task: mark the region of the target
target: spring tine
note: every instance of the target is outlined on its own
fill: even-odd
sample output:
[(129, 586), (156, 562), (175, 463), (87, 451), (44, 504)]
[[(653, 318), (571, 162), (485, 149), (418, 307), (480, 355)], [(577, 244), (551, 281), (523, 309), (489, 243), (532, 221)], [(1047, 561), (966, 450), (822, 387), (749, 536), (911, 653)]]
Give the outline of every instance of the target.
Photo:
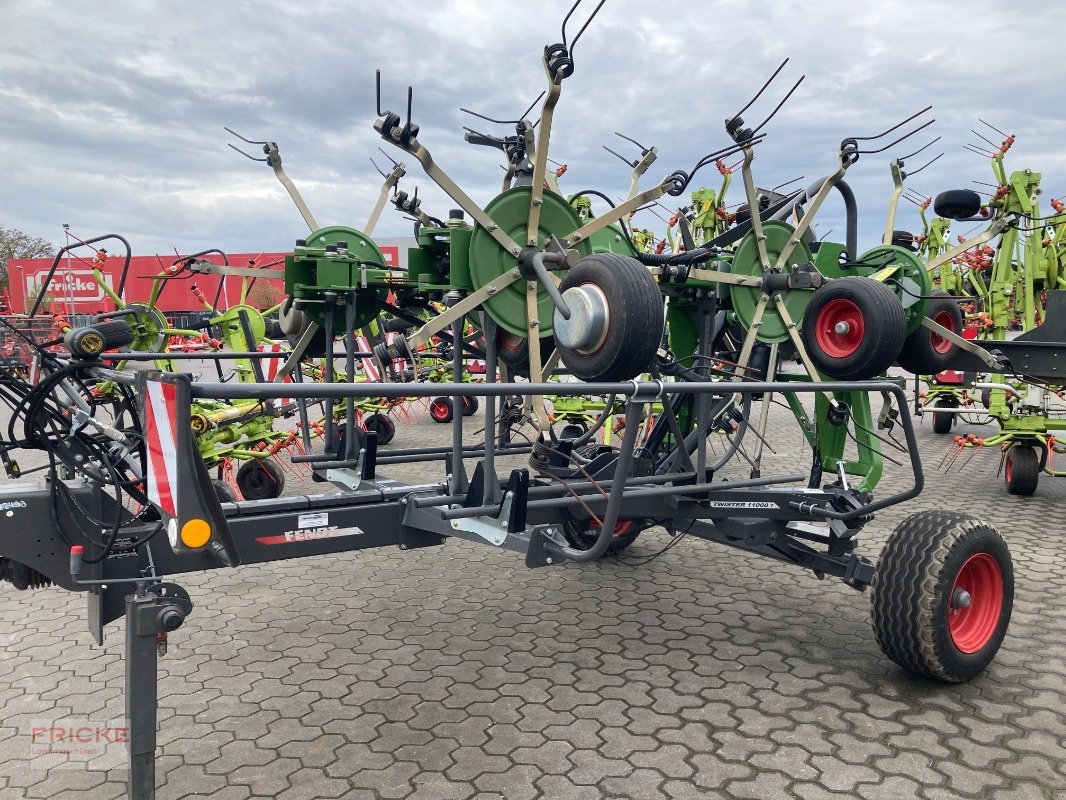
[(930, 105), (917, 112), (894, 126), (883, 132), (873, 136), (861, 137), (857, 136), (849, 137), (857, 141), (871, 141), (882, 138), (902, 127), (906, 124), (932, 109), (932, 106)]
[(565, 47), (567, 42), (566, 33), (566, 27), (569, 20), (580, 4), (582, 0), (576, 0), (563, 19), (561, 27), (561, 35), (562, 43)]
[(376, 163), (371, 156), (370, 160), (375, 169), (383, 178), (387, 178), (387, 174), (381, 170), (381, 169)]
[(989, 123), (979, 118), (979, 122), (985, 125), (997, 133), (1005, 138), (1009, 138), (1009, 136), (993, 126)]
[(736, 119), (753, 105), (782, 70), (790, 59), (786, 57), (769, 78), (747, 104), (727, 121), (731, 122)]
[(406, 124), (408, 128), (410, 127), (412, 115), (413, 95), (413, 86), (409, 85), (408, 87), (407, 106)]
[(767, 118), (762, 121), (757, 127), (753, 129), (752, 134), (757, 134), (778, 112), (805, 79), (805, 75), (802, 75), (773, 110)]
[(928, 143), (917, 150), (907, 155), (898, 157), (898, 161), (902, 162), (920, 153), (941, 139), (943, 136), (938, 136)]
[(642, 156), (650, 152), (650, 148), (646, 147), (636, 140), (617, 131), (613, 134), (632, 143), (642, 150)]
[(376, 69), (376, 112), (378, 117), (384, 117), (385, 115), (381, 109), (381, 73), (380, 69)]
[(601, 0), (598, 4), (577, 34), (569, 46), (570, 56), (572, 59), (578, 41), (605, 3), (607, 0)]
[(514, 125), (519, 121), (524, 120), (526, 117), (536, 105), (545, 95), (547, 91), (542, 91), (540, 95), (533, 101), (522, 115), (521, 114), (520, 120), (515, 121)]
[(636, 167), (638, 162), (636, 160), (632, 161), (629, 160), (620, 154), (603, 144), (603, 149), (620, 159), (632, 168)]
[(869, 155), (886, 151), (897, 144), (913, 136), (936, 121), (935, 118), (928, 121), (917, 128), (907, 133), (884, 146), (875, 150), (870, 151), (860, 150), (859, 153)]
[(805, 176), (800, 176), (792, 179), (776, 186), (769, 190), (771, 194), (776, 193), (778, 189), (782, 188), (798, 181), (802, 180)]
[(917, 169), (904, 174), (906, 176), (912, 176), (919, 173), (934, 163), (942, 157), (945, 154), (942, 152), (933, 158), (925, 164)]
[(227, 146), (239, 153), (250, 160), (258, 162), (265, 162), (268, 160), (265, 158), (259, 158), (251, 155), (242, 150), (231, 143), (227, 143)]
[(991, 158), (995, 157), (995, 154), (986, 152), (979, 148), (971, 144), (967, 143), (963, 148), (987, 158)]
[(264, 141), (259, 141), (251, 140), (243, 136), (232, 129), (224, 126), (224, 130), (231, 134), (235, 136), (246, 143), (257, 145), (265, 145), (270, 142)]
[(971, 129), (971, 133), (972, 133), (982, 140), (988, 144), (995, 150), (999, 149), (999, 145), (998, 145), (973, 129)]
[(378, 147), (378, 150), (392, 163), (394, 167), (398, 166), (398, 162), (397, 162), (385, 151), (380, 147)]

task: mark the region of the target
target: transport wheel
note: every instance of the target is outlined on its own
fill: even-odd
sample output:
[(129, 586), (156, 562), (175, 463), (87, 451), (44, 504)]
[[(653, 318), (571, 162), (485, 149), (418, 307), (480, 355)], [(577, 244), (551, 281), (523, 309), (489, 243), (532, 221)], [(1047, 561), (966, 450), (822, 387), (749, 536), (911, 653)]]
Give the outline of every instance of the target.
[(274, 460), (269, 458), (255, 458), (245, 462), (238, 471), (236, 477), (237, 487), (245, 500), (258, 500), (275, 498), (280, 496), (284, 490), (285, 484), (285, 474)]
[(937, 216), (955, 220), (966, 219), (976, 216), (980, 213), (981, 197), (974, 191), (967, 189), (946, 190), (937, 195), (934, 201), (934, 211)]
[(664, 326), (663, 300), (658, 286), (646, 267), (634, 258), (612, 253), (596, 253), (582, 259), (568, 273), (558, 288), (572, 311), (571, 319), (566, 321), (557, 309), (554, 314), (553, 326), (557, 346), (566, 365), (577, 378), (589, 382), (613, 382), (634, 379), (647, 369), (661, 343)]
[(882, 375), (898, 357), (905, 339), (906, 319), (902, 305), (892, 290), (884, 284), (866, 277), (853, 276), (830, 281), (815, 291), (805, 313), (801, 335), (811, 359), (819, 371), (839, 380), (862, 380)]
[(238, 502), (238, 497), (236, 492), (230, 483), (219, 479), (211, 479), (211, 485), (218, 500), (223, 503), (233, 503)]
[[(512, 373), (524, 377), (529, 377), (529, 350), (528, 339), (500, 328), (497, 334), (497, 352), (500, 361), (507, 365)], [(543, 365), (554, 352), (555, 348), (555, 340), (553, 336), (547, 336), (540, 339), (541, 360)]]
[(395, 422), (385, 414), (375, 413), (364, 418), (363, 425), (368, 432), (376, 433), (377, 437), (377, 443), (380, 445), (387, 445), (393, 440), (396, 432)]
[(471, 416), (477, 412), (480, 406), (478, 397), (474, 396), (464, 396), (462, 398), (462, 416), (467, 417)]
[(921, 511), (906, 518), (890, 536), (881, 554), (873, 584), (872, 603), (872, 623), (877, 640), (885, 655), (905, 669), (935, 679), (954, 683), (968, 680), (987, 667), (999, 649), (1009, 623), (1013, 604), (1014, 576), (1009, 548), (993, 526), (962, 513), (947, 511)]
[[(645, 528), (645, 524), (639, 520), (625, 520), (616, 523), (614, 537), (604, 554), (611, 555), (620, 553), (630, 546)], [(583, 550), (589, 549), (595, 544), (597, 537), (597, 531), (591, 529), (591, 520), (585, 520), (577, 521), (569, 520), (564, 523), (564, 535), (572, 547)]]
[[(957, 415), (953, 413), (938, 412), (933, 409), (932, 418), (932, 427), (935, 434), (945, 434), (949, 433), (954, 425), (955, 419)], [(939, 401), (939, 407), (946, 408), (958, 408), (958, 401), (950, 398)]]
[(903, 247), (907, 249), (914, 250), (914, 234), (905, 230), (894, 230), (891, 237), (891, 244), (895, 246)]
[(452, 404), (450, 398), (441, 396), (433, 399), (430, 404), (429, 408), (430, 416), (435, 422), (442, 423), (447, 423), (451, 421), (453, 417), (453, 413)]
[(1041, 469), (1041, 459), (1036, 448), (1020, 443), (1011, 446), (1007, 452), (1004, 464), (1004, 476), (1006, 488), (1009, 494), (1023, 496), (1031, 496), (1036, 490)]
[[(936, 374), (950, 368), (950, 364), (959, 350), (957, 345), (922, 325), (906, 338), (897, 361), (901, 368), (916, 375)], [(953, 333), (961, 335), (963, 328), (963, 315), (956, 302), (945, 292), (937, 290), (926, 303), (925, 316)]]

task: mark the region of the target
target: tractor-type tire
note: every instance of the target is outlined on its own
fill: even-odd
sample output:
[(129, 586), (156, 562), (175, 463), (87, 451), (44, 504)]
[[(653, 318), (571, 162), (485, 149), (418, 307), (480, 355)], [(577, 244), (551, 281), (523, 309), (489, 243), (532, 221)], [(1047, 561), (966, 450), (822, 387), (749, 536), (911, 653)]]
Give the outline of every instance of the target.
[(988, 666), (1001, 645), (1010, 620), (1013, 602), (1014, 578), (1009, 548), (993, 526), (961, 513), (949, 511), (921, 511), (906, 518), (889, 537), (877, 565), (872, 594), (872, 623), (879, 646), (891, 660), (908, 670), (940, 681), (959, 682), (969, 680)]
[(862, 380), (881, 375), (895, 362), (903, 345), (906, 331), (906, 320), (902, 304), (892, 290), (884, 284), (866, 277), (852, 276), (830, 281), (814, 292), (805, 313), (801, 335), (810, 358), (819, 371), (833, 378), (841, 380)]
[[(897, 362), (902, 369), (917, 375), (934, 375), (950, 368), (950, 364), (958, 352), (958, 347), (948, 339), (942, 337), (922, 324), (911, 334), (905, 340)], [(961, 336), (963, 329), (963, 315), (956, 302), (945, 292), (937, 290), (926, 303), (925, 316), (953, 333)]]
[[(529, 344), (528, 339), (500, 328), (497, 335), (497, 352), (499, 360), (509, 367), (510, 374), (528, 378), (530, 370), (529, 355)], [(553, 336), (548, 336), (540, 338), (540, 349), (542, 367), (554, 352), (555, 348), (555, 341)]]
[(396, 426), (394, 421), (386, 415), (378, 413), (374, 413), (364, 418), (363, 423), (365, 429), (369, 432), (375, 433), (377, 437), (377, 444), (382, 446), (387, 445), (394, 439), (396, 431)]
[[(648, 525), (639, 520), (626, 520), (616, 523), (614, 537), (608, 546), (605, 555), (614, 555), (620, 553), (631, 545)], [(571, 520), (564, 523), (564, 535), (571, 546), (577, 549), (584, 550), (591, 549), (597, 540), (597, 531), (590, 531), (589, 521), (576, 522)]]
[(560, 326), (564, 323), (559, 312), (555, 312), (556, 345), (565, 364), (576, 377), (586, 382), (614, 382), (634, 379), (649, 368), (662, 341), (664, 326), (663, 300), (658, 286), (648, 269), (634, 258), (612, 253), (595, 253), (584, 258), (569, 271), (559, 287), (564, 296), (568, 290), (588, 289), (596, 299), (596, 303), (605, 302), (606, 319), (594, 326), (602, 329), (591, 344), (575, 348), (564, 346), (559, 333)]
[(970, 189), (957, 189), (942, 192), (936, 196), (933, 204), (935, 215), (949, 219), (960, 220), (972, 218), (980, 213), (981, 203), (981, 196)]
[(1006, 489), (1009, 494), (1023, 496), (1032, 496), (1037, 488), (1040, 472), (1042, 468), (1040, 456), (1036, 448), (1025, 444), (1018, 443), (1011, 446), (1007, 451), (1004, 462), (1004, 476)]
[(452, 421), (453, 417), (453, 409), (451, 399), (447, 397), (441, 396), (433, 399), (430, 404), (429, 409), (430, 415), (434, 422), (444, 424)]
[(477, 396), (462, 395), (462, 416), (467, 417), (474, 415), (478, 410), (480, 406), (479, 399)]
[(283, 493), (285, 486), (285, 474), (277, 463), (271, 458), (254, 458), (245, 462), (238, 471), (236, 477), (236, 483), (242, 497), (246, 500), (260, 500), (277, 498)]
[(933, 432), (937, 434), (948, 434), (953, 427), (956, 415), (952, 413), (938, 412), (934, 410), (932, 414), (932, 424)]
[(232, 485), (227, 482), (220, 479), (211, 479), (211, 485), (217, 499), (222, 503), (234, 503), (238, 502), (238, 496)]

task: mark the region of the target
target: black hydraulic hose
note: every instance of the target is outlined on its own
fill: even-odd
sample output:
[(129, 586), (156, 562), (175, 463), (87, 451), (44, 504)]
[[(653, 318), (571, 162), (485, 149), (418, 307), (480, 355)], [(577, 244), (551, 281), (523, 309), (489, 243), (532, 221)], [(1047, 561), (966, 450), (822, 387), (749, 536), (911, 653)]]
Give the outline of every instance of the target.
[[(848, 254), (854, 259), (858, 253), (858, 220), (857, 205), (854, 192), (844, 180), (836, 182), (835, 187), (842, 197), (845, 205), (846, 215), (846, 233), (845, 244)], [(789, 201), (787, 205), (773, 213), (769, 218), (775, 220), (783, 220), (791, 214), (796, 205), (806, 202), (817, 194), (825, 183), (830, 179), (830, 175), (815, 181)]]

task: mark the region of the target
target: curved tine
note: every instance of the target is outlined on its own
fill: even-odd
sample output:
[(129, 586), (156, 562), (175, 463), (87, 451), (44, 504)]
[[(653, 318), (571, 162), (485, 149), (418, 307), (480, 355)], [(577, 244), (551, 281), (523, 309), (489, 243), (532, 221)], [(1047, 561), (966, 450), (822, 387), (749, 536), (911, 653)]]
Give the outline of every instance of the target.
[(861, 137), (859, 136), (849, 137), (857, 141), (872, 141), (886, 136), (902, 127), (906, 124), (932, 109), (932, 105), (929, 105), (918, 112), (905, 119), (896, 125), (883, 132), (873, 136)]
[(632, 168), (636, 167), (638, 162), (636, 160), (632, 161), (629, 160), (620, 154), (603, 144), (603, 149), (615, 156)]
[(697, 162), (697, 168), (701, 168), (707, 164), (732, 155), (741, 152), (749, 146), (759, 143), (765, 139), (766, 134), (762, 134), (754, 137), (742, 143), (735, 143), (705, 156)]
[(409, 129), (411, 123), (413, 100), (413, 85), (408, 85), (407, 102), (407, 109), (406, 124)]
[[(516, 121), (504, 120), (495, 119), (471, 110), (460, 106), (460, 111), (490, 122), (497, 124), (510, 124)], [(464, 127), (464, 129), (470, 130), (468, 129)]]
[(984, 186), (998, 189), (1000, 185), (981, 181), (973, 180), (972, 182), (976, 184)]
[(801, 76), (784, 97), (765, 120), (752, 130), (752, 135), (756, 134), (774, 117), (796, 90), (805, 78), (805, 74)]
[(231, 143), (227, 143), (227, 146), (244, 156), (250, 160), (257, 162), (267, 162), (267, 158), (261, 158), (253, 156), (249, 154), (237, 147)]
[(647, 154), (650, 150), (635, 139), (616, 131), (613, 134), (636, 145), (642, 151), (642, 155)]
[(905, 190), (904, 196), (912, 200), (916, 200), (924, 202), (927, 196), (922, 193), (909, 188)]
[(898, 157), (898, 161), (902, 162), (922, 152), (934, 144), (942, 138), (942, 136), (937, 136), (927, 144), (907, 155)]
[(995, 149), (999, 149), (999, 145), (992, 141), (975, 130), (971, 128), (971, 133), (972, 133)]
[(561, 35), (562, 43), (565, 47), (567, 42), (566, 35), (566, 27), (569, 20), (580, 4), (582, 0), (576, 0), (563, 19), (561, 27)]
[(385, 115), (381, 109), (381, 69), (375, 69), (376, 77), (376, 112), (378, 117), (384, 117)]
[(380, 147), (376, 148), (394, 165), (392, 166), (398, 166), (398, 162), (397, 162), (385, 151)]
[(906, 194), (902, 195), (903, 199), (904, 199), (920, 208), (923, 201), (920, 202), (914, 198)]
[(259, 141), (251, 140), (243, 136), (232, 129), (228, 127), (224, 126), (224, 130), (240, 139), (245, 142), (250, 144), (261, 145), (265, 145), (270, 142), (264, 141)]
[(801, 176), (785, 182), (774, 187), (770, 190), (770, 193), (775, 193), (779, 189), (801, 180), (805, 177), (801, 175)]
[(789, 58), (785, 58), (783, 62), (778, 67), (748, 103), (728, 120), (730, 122), (738, 117), (754, 104), (790, 60)]
[(387, 174), (378, 166), (372, 157), (368, 160), (370, 160), (375, 169), (383, 178), (387, 178)]
[(917, 169), (905, 174), (909, 177), (918, 174), (941, 158), (945, 154), (942, 152), (933, 158), (925, 164)]
[(997, 133), (1005, 138), (1009, 138), (1009, 136), (982, 119), (979, 118), (978, 121), (991, 129)]
[(607, 0), (601, 0), (598, 4), (577, 34), (569, 46), (570, 56), (572, 59), (578, 41), (605, 3)]
[(550, 163), (558, 167), (564, 166), (563, 165), (563, 164), (549, 157), (547, 160)]
[(991, 158), (995, 157), (995, 153), (988, 153), (977, 147), (968, 143), (963, 148), (972, 152), (987, 158)]
[(547, 91), (542, 91), (537, 97), (521, 115), (519, 120), (515, 121), (515, 124), (520, 121), (523, 121), (526, 117), (536, 105), (545, 95)]
[(860, 154), (869, 155), (884, 152), (897, 144), (911, 137), (935, 122), (935, 119), (932, 119), (915, 129), (907, 133), (884, 146), (875, 150), (870, 151), (860, 150)]

